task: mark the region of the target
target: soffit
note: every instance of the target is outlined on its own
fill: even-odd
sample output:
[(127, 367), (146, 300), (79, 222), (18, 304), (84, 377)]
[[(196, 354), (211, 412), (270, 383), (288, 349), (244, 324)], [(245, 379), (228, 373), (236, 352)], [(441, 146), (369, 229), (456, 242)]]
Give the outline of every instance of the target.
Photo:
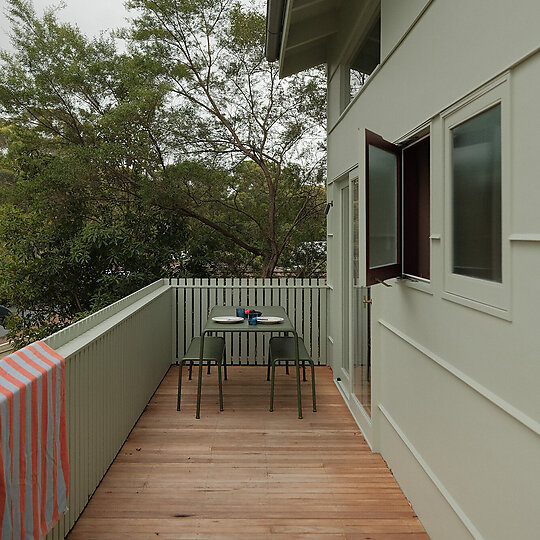
[(314, 66), (328, 62), (328, 52), (338, 35), (343, 37), (344, 43), (349, 41), (354, 35), (355, 41), (359, 38), (359, 33), (365, 32), (364, 28), (352, 28), (364, 23), (368, 6), (380, 4), (375, 0), (288, 0), (284, 16), (282, 38), (280, 53), (280, 76), (284, 77)]
[(280, 76), (284, 77), (303, 70), (326, 62), (329, 40), (336, 34), (338, 27), (338, 18), (342, 0), (289, 0), (285, 14), (280, 57)]

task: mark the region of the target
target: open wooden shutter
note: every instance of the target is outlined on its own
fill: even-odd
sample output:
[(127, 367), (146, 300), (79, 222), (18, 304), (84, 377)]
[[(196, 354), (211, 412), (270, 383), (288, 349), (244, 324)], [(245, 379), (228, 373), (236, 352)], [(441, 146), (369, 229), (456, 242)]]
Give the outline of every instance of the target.
[(366, 130), (366, 232), (366, 271), (367, 287), (379, 283), (387, 279), (401, 275), (401, 173), (401, 149), (373, 132)]

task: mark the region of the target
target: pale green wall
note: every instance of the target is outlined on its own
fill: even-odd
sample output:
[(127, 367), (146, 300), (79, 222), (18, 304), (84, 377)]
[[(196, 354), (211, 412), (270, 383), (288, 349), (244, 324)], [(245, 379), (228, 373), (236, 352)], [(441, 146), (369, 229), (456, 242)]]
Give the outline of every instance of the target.
[[(537, 508), (540, 497), (540, 310), (540, 181), (538, 173), (540, 61), (538, 23), (540, 19), (540, 2), (525, 0), (512, 4), (502, 1), (434, 0), (395, 52), (375, 71), (371, 81), (340, 118), (330, 118), (328, 176), (330, 183), (359, 162), (360, 184), (364, 183), (363, 129), (375, 130), (389, 140), (397, 141), (426, 122), (430, 123), (432, 148), (432, 232), (442, 236), (431, 243), (431, 284), (421, 287), (393, 280), (391, 288), (373, 287), (373, 423), (369, 437), (375, 449), (382, 453), (433, 538), (459, 539), (473, 536), (486, 539), (536, 538), (540, 525)], [(444, 278), (445, 223), (443, 111), (507, 70), (509, 74), (505, 87), (510, 116), (506, 158), (509, 162), (508, 190), (503, 199), (504, 211), (509, 219), (503, 242), (509, 262), (509, 309), (503, 318), (448, 300)], [(329, 224), (329, 282), (334, 286), (332, 312), (339, 312), (340, 260), (336, 261), (339, 217), (336, 211)], [(407, 15), (404, 2), (383, 1), (383, 19), (394, 5), (403, 21), (414, 21), (424, 2), (413, 2)], [(383, 49), (388, 52), (405, 22), (383, 22)], [(329, 317), (330, 335), (339, 342), (340, 317)], [(328, 95), (332, 112), (339, 97), (339, 86), (331, 83)], [(335, 187), (330, 184), (328, 198), (336, 198)]]
[(385, 59), (414, 22), (424, 8), (431, 0), (381, 0), (381, 58)]

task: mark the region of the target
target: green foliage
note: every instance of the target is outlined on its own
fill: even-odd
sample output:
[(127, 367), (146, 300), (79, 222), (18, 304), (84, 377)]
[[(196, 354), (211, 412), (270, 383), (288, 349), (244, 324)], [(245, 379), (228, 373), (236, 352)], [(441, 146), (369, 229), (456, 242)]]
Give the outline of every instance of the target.
[[(290, 247), (304, 223), (310, 220), (322, 221), (321, 181), (324, 168), (322, 146), (325, 118), (325, 84), (323, 71), (316, 70), (281, 81), (278, 75), (278, 66), (267, 62), (264, 57), (265, 18), (262, 11), (231, 0), (179, 2), (175, 0), (148, 2), (144, 0), (130, 0), (129, 6), (138, 10), (131, 35), (133, 50), (158, 60), (162, 67), (160, 79), (168, 84), (174, 99), (169, 106), (169, 128), (178, 152), (232, 172), (241, 162), (249, 162), (259, 173), (251, 175), (252, 186), (258, 197), (257, 211), (253, 213), (244, 208), (231, 210), (234, 221), (247, 221), (260, 233), (252, 243), (239, 234), (229, 234), (230, 240), (257, 257), (262, 257), (261, 274), (271, 276), (282, 253)], [(289, 219), (283, 222), (277, 212), (280, 202), (280, 193), (291, 180), (298, 189), (289, 201)], [(223, 232), (221, 226), (212, 220), (216, 230)], [(293, 180), (290, 172), (294, 170), (297, 176)]]
[(20, 343), (45, 335), (84, 314), (104, 306), (166, 274), (183, 251), (185, 240), (184, 217), (147, 205), (144, 198), (147, 170), (153, 171), (160, 157), (154, 140), (165, 136), (160, 116), (166, 91), (164, 83), (149, 84), (156, 65), (151, 59), (117, 54), (113, 42), (102, 38), (90, 41), (69, 25), (59, 24), (50, 12), (41, 20), (36, 18), (29, 4), (17, 0), (10, 3), (17, 49), (13, 55), (2, 53), (3, 69), (0, 73), (1, 148), (0, 175), (0, 299), (18, 310), (18, 317), (11, 317), (8, 324)]
[(118, 34), (128, 41), (127, 53), (118, 52), (113, 38), (88, 39), (73, 25), (59, 23), (52, 10), (39, 19), (27, 0), (8, 0), (8, 15), (12, 24), (14, 54), (0, 53), (0, 302), (17, 309), (17, 316), (8, 318), (10, 327), (21, 343), (44, 335), (164, 275), (231, 276), (254, 275), (271, 276), (280, 259), (290, 272), (306, 275), (321, 262), (305, 256), (306, 246), (324, 238), (324, 176), (320, 150), (324, 120), (324, 88), (320, 71), (279, 82), (277, 67), (264, 61), (264, 14), (229, 0), (131, 0), (130, 5), (138, 10), (133, 26)]
[[(0, 298), (10, 306), (17, 308), (19, 316), (11, 319), (10, 326), (21, 343), (40, 337), (71, 322), (78, 315), (98, 309), (122, 297), (167, 273), (167, 269), (182, 250), (184, 226), (180, 217), (172, 221), (172, 216), (153, 211), (136, 201), (126, 205), (106, 205), (97, 189), (76, 183), (78, 168), (69, 175), (69, 162), (57, 156), (41, 156), (34, 154), (32, 161), (23, 153), (26, 158), (18, 172), (20, 181), (2, 192), (9, 192), (0, 208)], [(54, 182), (55, 177), (63, 180)]]

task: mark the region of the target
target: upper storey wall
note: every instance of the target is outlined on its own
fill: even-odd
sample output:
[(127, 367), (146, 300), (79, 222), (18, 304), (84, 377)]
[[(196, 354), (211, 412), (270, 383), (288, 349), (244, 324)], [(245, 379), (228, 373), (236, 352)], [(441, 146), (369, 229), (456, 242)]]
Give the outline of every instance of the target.
[[(537, 50), (540, 45), (538, 22), (540, 18), (540, 3), (536, 0), (520, 0), (518, 7), (501, 0), (477, 0), (473, 3), (467, 0), (433, 0), (412, 29), (390, 56), (383, 60), (361, 92), (337, 119), (329, 119), (328, 158), (328, 179), (331, 181), (358, 163), (359, 147), (358, 130), (365, 127), (378, 132), (390, 141), (399, 139), (416, 126), (436, 116), (444, 109), (487, 81), (513, 66)], [(329, 108), (335, 109), (331, 104), (341, 99), (338, 79), (330, 81), (328, 90)]]
[(393, 48), (407, 31), (430, 0), (381, 0), (381, 59), (386, 58)]

